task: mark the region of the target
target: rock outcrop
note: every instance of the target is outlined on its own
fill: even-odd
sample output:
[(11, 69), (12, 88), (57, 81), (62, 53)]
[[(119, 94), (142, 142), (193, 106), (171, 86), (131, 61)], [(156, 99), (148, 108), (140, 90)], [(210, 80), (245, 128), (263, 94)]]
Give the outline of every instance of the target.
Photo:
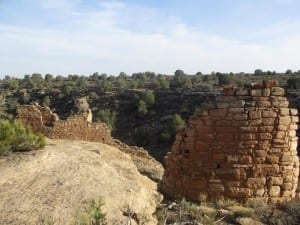
[(261, 85), (255, 85), (250, 88), (223, 88), (223, 95), (217, 97), (215, 102), (202, 105), (202, 111), (190, 119), (187, 127), (178, 131), (172, 150), (165, 158), (166, 166), (162, 184), (163, 191), (172, 196), (183, 196), (193, 200), (200, 200), (202, 195), (207, 195), (210, 199), (222, 196), (239, 200), (245, 200), (253, 198), (259, 198), (271, 202), (278, 202), (292, 199), (295, 195), (299, 173), (299, 160), (297, 154), (297, 139), (296, 134), (298, 119), (297, 110), (288, 108), (289, 103), (284, 94), (284, 89), (277, 87), (275, 82), (266, 81)]
[(131, 224), (137, 224), (136, 220), (147, 225), (152, 225), (157, 224), (156, 219), (151, 215), (155, 212), (157, 204), (162, 200), (162, 196), (157, 192), (157, 184), (139, 173), (136, 167), (130, 157), (116, 148), (100, 143), (79, 141), (57, 140), (47, 140), (47, 146), (43, 150), (25, 153), (12, 154), (4, 158), (0, 158), (0, 224), (11, 225), (18, 225), (22, 224), (33, 225), (38, 224), (39, 218), (48, 218), (56, 224), (60, 224), (69, 225), (73, 224), (78, 209), (80, 209), (87, 200), (97, 200), (101, 198), (104, 202), (104, 212), (107, 213), (108, 224), (125, 224), (127, 219), (126, 214), (129, 208), (134, 215), (134, 220)]

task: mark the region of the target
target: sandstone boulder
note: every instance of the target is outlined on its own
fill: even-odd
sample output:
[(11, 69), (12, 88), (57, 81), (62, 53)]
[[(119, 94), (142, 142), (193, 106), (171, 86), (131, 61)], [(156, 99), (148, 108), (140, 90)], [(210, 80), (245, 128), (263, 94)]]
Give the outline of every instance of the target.
[[(135, 214), (137, 219), (145, 217), (147, 225), (156, 224), (156, 219), (152, 216), (158, 203), (162, 200), (162, 196), (157, 192), (157, 184), (139, 173), (135, 165), (129, 156), (116, 148), (104, 144), (80, 141), (51, 140), (47, 140), (48, 144), (43, 150), (28, 153), (16, 154), (0, 159), (0, 224), (10, 225), (29, 224), (37, 224), (39, 217), (45, 215), (53, 219), (56, 224), (62, 224), (67, 225), (71, 223), (74, 216), (75, 212), (86, 200), (102, 198), (105, 203), (104, 210), (107, 214), (108, 224), (115, 222), (122, 225), (126, 220), (126, 212), (129, 208)], [(134, 220), (132, 224), (136, 224)]]

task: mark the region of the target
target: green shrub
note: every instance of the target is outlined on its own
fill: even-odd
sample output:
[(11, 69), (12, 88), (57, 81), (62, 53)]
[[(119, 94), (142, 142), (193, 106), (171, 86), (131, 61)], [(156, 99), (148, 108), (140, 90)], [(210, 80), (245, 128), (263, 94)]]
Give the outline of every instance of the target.
[(76, 214), (74, 225), (107, 225), (106, 215), (103, 211), (102, 208), (104, 205), (103, 201), (101, 199), (97, 201), (93, 200), (88, 201), (83, 207), (83, 212), (81, 209), (81, 212), (77, 212), (77, 216)]
[(112, 132), (115, 128), (116, 120), (116, 112), (113, 111), (113, 112), (108, 109), (103, 109), (105, 110), (100, 110), (97, 114), (97, 119), (105, 123), (106, 123), (106, 124)]
[(300, 78), (298, 78), (294, 77), (296, 78), (291, 78), (287, 80), (287, 87), (291, 89), (299, 89), (300, 87)]
[(139, 99), (137, 111), (138, 115), (142, 117), (146, 115), (148, 112), (147, 104), (144, 102), (146, 101), (140, 100)]
[(138, 127), (137, 129), (136, 127), (130, 135), (138, 146), (147, 146), (150, 142), (150, 130), (148, 128), (142, 127)]
[(168, 130), (162, 130), (160, 134), (159, 139), (160, 142), (165, 144), (170, 143), (170, 142), (172, 138), (171, 134), (170, 133)]
[(15, 151), (26, 151), (39, 149), (45, 146), (45, 138), (42, 136), (33, 134), (32, 129), (28, 127), (23, 126), (21, 122), (17, 121), (0, 120), (0, 154), (2, 154), (6, 152)]
[(174, 114), (172, 120), (172, 125), (175, 130), (176, 130), (177, 127), (183, 127), (185, 126), (185, 122), (179, 114)]
[(179, 114), (174, 114), (171, 118), (167, 120), (160, 130), (160, 134), (158, 138), (159, 142), (163, 144), (167, 144), (173, 142), (175, 138), (177, 132), (177, 128), (179, 127), (183, 127), (185, 126), (185, 122)]
[(146, 104), (147, 106), (151, 107), (155, 102), (155, 96), (152, 91), (147, 90), (147, 92), (146, 90), (142, 97), (142, 99)]
[(245, 207), (237, 205), (232, 205), (234, 206), (230, 206), (226, 208), (231, 211), (233, 213), (233, 217), (235, 218), (244, 217), (253, 217), (255, 213), (255, 210), (252, 208)]

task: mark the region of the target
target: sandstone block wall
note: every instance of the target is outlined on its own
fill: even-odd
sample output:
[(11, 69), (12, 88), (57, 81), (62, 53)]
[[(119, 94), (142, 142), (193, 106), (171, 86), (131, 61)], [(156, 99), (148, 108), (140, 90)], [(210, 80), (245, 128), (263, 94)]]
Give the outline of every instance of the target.
[(65, 120), (60, 120), (56, 114), (52, 113), (50, 109), (42, 107), (36, 104), (32, 105), (23, 105), (18, 107), (17, 111), (18, 117), (23, 123), (32, 127), (35, 132), (43, 133), (47, 137), (55, 139), (60, 139), (83, 140), (87, 141), (100, 142), (110, 144), (112, 140), (109, 129), (104, 123), (94, 123), (90, 122), (90, 117), (85, 114), (81, 115), (75, 115), (71, 116)]
[(216, 98), (216, 102), (202, 105), (202, 111), (190, 119), (187, 127), (178, 131), (172, 150), (165, 158), (166, 166), (162, 184), (163, 191), (172, 196), (186, 197), (193, 200), (198, 200), (203, 193), (211, 199), (220, 196), (241, 200), (245, 200), (253, 198), (261, 198), (266, 201), (273, 202), (278, 202), (292, 199), (295, 195), (299, 173), (299, 160), (297, 154), (297, 139), (296, 134), (298, 119), (297, 110), (288, 108), (289, 102), (284, 96), (284, 89), (275, 86), (275, 83), (265, 81), (263, 85), (258, 85), (252, 88), (225, 88), (222, 95)]

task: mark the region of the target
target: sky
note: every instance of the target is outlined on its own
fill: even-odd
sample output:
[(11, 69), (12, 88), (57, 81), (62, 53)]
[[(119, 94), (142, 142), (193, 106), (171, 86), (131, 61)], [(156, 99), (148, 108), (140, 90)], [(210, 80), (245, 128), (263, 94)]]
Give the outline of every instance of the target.
[(176, 69), (183, 69), (187, 74), (219, 72), (252, 72), (256, 69), (284, 72), (288, 69), (299, 70), (300, 66), (299, 56), (300, 52), (300, 0), (150, 0), (51, 0), (0, 0), (0, 79), (7, 75), (22, 77), (26, 74), (36, 73), (62, 75), (76, 74), (81, 75), (89, 75), (95, 72), (117, 75), (121, 72), (131, 74), (135, 72), (152, 71), (158, 73), (173, 74)]

